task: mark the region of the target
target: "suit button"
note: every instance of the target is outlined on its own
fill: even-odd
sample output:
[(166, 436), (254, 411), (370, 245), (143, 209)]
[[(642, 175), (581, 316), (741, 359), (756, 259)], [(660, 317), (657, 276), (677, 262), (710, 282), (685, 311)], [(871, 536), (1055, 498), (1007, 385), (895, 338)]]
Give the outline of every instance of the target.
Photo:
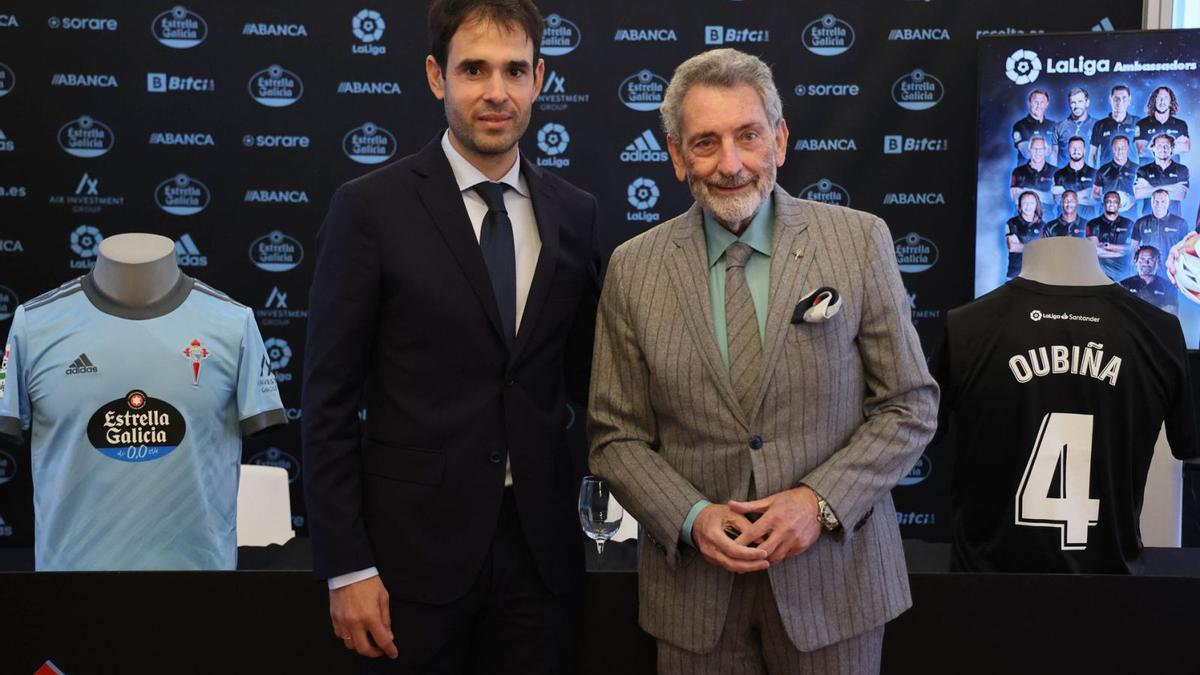
[(507, 385), (505, 386), (511, 387), (516, 385), (516, 381), (514, 380), (507, 380), (505, 384)]
[(489, 460), (493, 463), (500, 463), (503, 459), (503, 455), (497, 451), (492, 451), (489, 456)]
[(757, 450), (761, 448), (763, 444), (763, 441), (760, 435), (755, 435), (751, 437), (749, 443), (749, 447), (752, 449)]

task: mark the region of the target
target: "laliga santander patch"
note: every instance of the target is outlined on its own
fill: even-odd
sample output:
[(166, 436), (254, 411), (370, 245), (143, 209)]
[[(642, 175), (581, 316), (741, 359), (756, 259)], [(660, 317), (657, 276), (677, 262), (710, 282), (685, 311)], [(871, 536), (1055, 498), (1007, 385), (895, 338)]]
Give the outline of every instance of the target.
[(106, 403), (92, 415), (87, 426), (88, 441), (100, 452), (110, 458), (128, 462), (150, 461), (164, 457), (178, 447), (184, 439), (186, 432), (186, 423), (182, 414), (168, 402), (152, 398), (140, 390), (133, 390), (124, 397)]

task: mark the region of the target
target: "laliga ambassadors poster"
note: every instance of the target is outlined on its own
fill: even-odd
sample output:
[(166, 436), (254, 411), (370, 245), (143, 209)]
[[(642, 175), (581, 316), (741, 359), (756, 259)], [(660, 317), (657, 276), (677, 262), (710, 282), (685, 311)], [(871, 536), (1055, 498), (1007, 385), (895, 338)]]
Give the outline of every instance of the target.
[[(1152, 31), (987, 38), (980, 41), (980, 93), (975, 296), (982, 295), (1020, 273), (1023, 245), (1042, 237), (1064, 236), (1085, 238), (1094, 244), (1100, 266), (1108, 276), (1140, 298), (1180, 317), (1189, 348), (1196, 348), (1200, 337), (1200, 250), (1196, 245), (1200, 187), (1191, 185), (1190, 170), (1200, 171), (1200, 142), (1190, 134), (1200, 132), (1200, 31)], [(1179, 272), (1171, 280), (1167, 267), (1170, 260)]]

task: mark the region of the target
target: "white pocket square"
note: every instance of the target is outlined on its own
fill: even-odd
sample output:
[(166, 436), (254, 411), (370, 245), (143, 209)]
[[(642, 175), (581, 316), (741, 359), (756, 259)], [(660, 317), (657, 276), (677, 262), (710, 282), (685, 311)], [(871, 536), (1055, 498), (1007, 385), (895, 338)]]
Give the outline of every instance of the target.
[(802, 322), (817, 323), (830, 319), (837, 314), (841, 307), (841, 300), (840, 295), (834, 287), (820, 287), (804, 296), (796, 305), (791, 322), (797, 324)]

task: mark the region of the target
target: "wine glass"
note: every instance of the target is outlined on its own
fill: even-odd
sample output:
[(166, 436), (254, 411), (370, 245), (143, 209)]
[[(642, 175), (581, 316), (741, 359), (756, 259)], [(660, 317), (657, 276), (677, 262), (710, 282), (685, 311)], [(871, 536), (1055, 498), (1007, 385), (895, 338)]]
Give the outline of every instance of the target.
[(612, 496), (608, 484), (601, 479), (590, 475), (583, 478), (579, 498), (579, 515), (582, 528), (586, 535), (595, 541), (599, 555), (603, 555), (604, 545), (618, 530), (623, 517), (623, 509)]

